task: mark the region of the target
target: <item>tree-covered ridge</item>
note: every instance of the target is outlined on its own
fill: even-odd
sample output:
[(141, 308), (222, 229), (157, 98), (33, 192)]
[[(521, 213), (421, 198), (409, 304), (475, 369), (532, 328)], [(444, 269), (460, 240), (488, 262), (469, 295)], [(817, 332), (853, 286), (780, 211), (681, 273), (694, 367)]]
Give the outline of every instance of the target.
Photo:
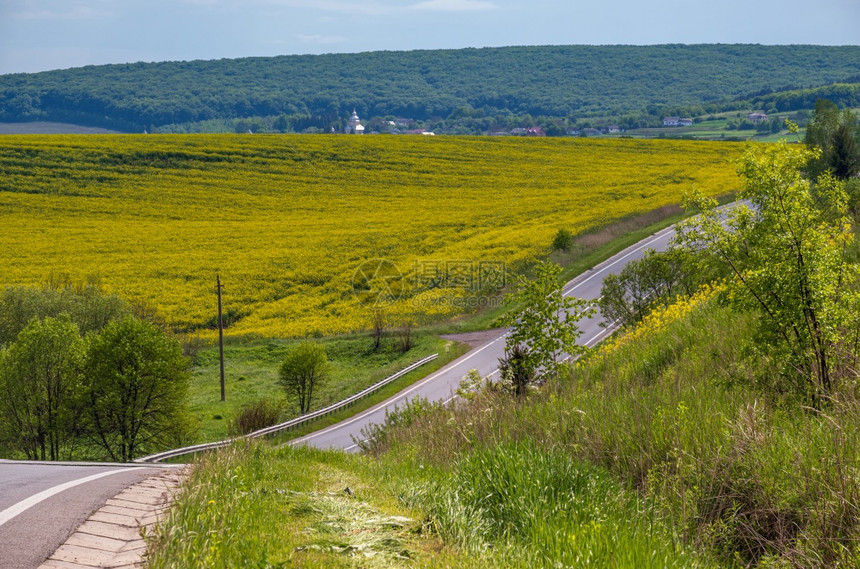
[(856, 81), (860, 62), (860, 46), (673, 45), (645, 46), (546, 46), (291, 56), (95, 66), (39, 73), (0, 75), (0, 121), (54, 120), (112, 127), (132, 131), (162, 125), (228, 118), (283, 115), (308, 117), (321, 124), (340, 121), (355, 108), (362, 117), (397, 116), (421, 119), (436, 117), (506, 114), (578, 118), (689, 108), (793, 89), (807, 89), (838, 82)]
[(751, 107), (762, 109), (775, 109), (779, 111), (791, 111), (803, 109), (813, 109), (819, 99), (829, 100), (840, 108), (853, 108), (860, 107), (860, 83), (837, 83), (817, 88), (790, 90), (752, 97), (749, 101)]

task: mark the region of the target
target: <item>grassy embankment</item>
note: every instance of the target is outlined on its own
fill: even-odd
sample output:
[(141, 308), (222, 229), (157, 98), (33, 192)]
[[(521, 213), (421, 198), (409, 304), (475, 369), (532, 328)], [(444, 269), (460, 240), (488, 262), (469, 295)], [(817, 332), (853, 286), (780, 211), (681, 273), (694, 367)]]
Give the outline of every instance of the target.
[[(653, 315), (632, 335), (606, 346), (560, 381), (522, 400), (491, 390), (447, 409), (414, 410), (399, 417), (399, 426), (383, 432), (368, 455), (356, 456), (302, 449), (242, 448), (206, 459), (195, 471), (155, 548), (152, 567), (231, 566), (242, 559), (255, 566), (361, 567), (380, 566), (552, 567), (563, 566), (630, 567), (858, 566), (860, 525), (858, 465), (860, 404), (851, 386), (839, 392), (831, 407), (819, 413), (786, 404), (751, 387), (769, 369), (747, 351), (755, 320), (721, 307), (706, 294)], [(203, 552), (212, 557), (202, 565), (196, 556)], [(235, 542), (218, 541), (228, 533)]]

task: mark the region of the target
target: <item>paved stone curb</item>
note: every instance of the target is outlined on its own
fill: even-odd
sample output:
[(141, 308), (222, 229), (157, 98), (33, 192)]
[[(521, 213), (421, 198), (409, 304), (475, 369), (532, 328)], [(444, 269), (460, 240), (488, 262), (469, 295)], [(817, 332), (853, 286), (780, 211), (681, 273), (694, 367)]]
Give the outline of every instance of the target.
[(185, 472), (179, 469), (164, 469), (164, 471), (128, 488), (107, 501), (105, 505), (93, 513), (38, 569), (122, 569), (141, 568), (143, 556), (146, 551), (146, 544), (142, 536), (145, 529), (158, 522), (168, 507), (177, 488), (182, 481)]

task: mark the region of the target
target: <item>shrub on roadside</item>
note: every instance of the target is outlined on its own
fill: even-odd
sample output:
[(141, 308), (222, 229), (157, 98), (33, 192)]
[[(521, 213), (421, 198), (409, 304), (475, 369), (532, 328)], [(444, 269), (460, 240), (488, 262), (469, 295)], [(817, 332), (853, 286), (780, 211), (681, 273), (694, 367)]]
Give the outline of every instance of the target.
[(284, 407), (283, 401), (275, 401), (263, 398), (252, 402), (243, 406), (230, 423), (229, 432), (231, 436), (244, 435), (278, 423), (283, 415)]

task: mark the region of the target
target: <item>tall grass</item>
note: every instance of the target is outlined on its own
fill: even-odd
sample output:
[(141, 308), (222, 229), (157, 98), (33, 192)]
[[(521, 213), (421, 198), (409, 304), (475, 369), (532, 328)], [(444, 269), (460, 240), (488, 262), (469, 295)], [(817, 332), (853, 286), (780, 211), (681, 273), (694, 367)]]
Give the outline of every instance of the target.
[[(385, 422), (360, 457), (305, 449), (266, 450), (259, 446), (234, 457), (216, 455), (206, 460), (156, 541), (153, 567), (267, 567), (278, 562), (304, 566), (373, 566), (356, 552), (373, 552), (389, 566), (476, 567), (860, 567), (860, 399), (850, 381), (821, 411), (807, 409), (756, 386), (773, 383), (767, 364), (750, 349), (755, 317), (733, 312), (708, 301), (649, 320), (648, 331), (610, 345), (531, 396), (515, 398), (500, 390), (486, 389), (449, 407), (417, 402)], [(381, 531), (391, 513), (412, 519), (383, 540), (392, 547), (354, 541), (352, 536)], [(354, 494), (344, 499), (344, 485)]]
[[(512, 535), (523, 559), (549, 551), (552, 559), (566, 563), (577, 555), (574, 549), (559, 548), (543, 536), (559, 510), (535, 496), (557, 497), (576, 484), (578, 467), (598, 481), (601, 472), (615, 480), (620, 492), (635, 492), (643, 501), (646, 518), (665, 528), (664, 541), (678, 533), (683, 547), (695, 547), (706, 560), (712, 557), (725, 566), (851, 567), (860, 565), (860, 435), (857, 430), (860, 404), (852, 388), (842, 391), (824, 412), (813, 412), (757, 390), (758, 380), (771, 372), (748, 350), (754, 322), (750, 315), (737, 315), (711, 302), (628, 342), (620, 342), (571, 370), (569, 377), (522, 401), (491, 390), (447, 410), (430, 410), (380, 438), (370, 451), (378, 456), (451, 472), (449, 492), (425, 493), (427, 506), (437, 517), (440, 531), (454, 542), (469, 544), (445, 510), (459, 503), (465, 519), (474, 519), (484, 540), (510, 547)], [(645, 564), (637, 552), (645, 551), (635, 516), (620, 516), (634, 521), (608, 532), (615, 551), (628, 552), (630, 563)], [(533, 477), (537, 494), (512, 494), (503, 486), (521, 486)], [(504, 507), (533, 512), (535, 525), (531, 525)], [(601, 559), (597, 545), (597, 565), (614, 566), (621, 561)], [(585, 499), (584, 504), (601, 504), (599, 492)], [(587, 527), (572, 518), (559, 527)], [(624, 513), (624, 500), (607, 509)], [(561, 482), (545, 472), (564, 472)]]
[(653, 508), (621, 485), (604, 469), (574, 458), (564, 452), (542, 449), (530, 441), (504, 444), (467, 455), (457, 462), (449, 479), (435, 487), (423, 500), (431, 504), (430, 513), (434, 528), (448, 543), (457, 545), (477, 557), (484, 558), (487, 566), (524, 567), (700, 567), (709, 565), (696, 559), (689, 550), (680, 547), (671, 531), (656, 518)]

